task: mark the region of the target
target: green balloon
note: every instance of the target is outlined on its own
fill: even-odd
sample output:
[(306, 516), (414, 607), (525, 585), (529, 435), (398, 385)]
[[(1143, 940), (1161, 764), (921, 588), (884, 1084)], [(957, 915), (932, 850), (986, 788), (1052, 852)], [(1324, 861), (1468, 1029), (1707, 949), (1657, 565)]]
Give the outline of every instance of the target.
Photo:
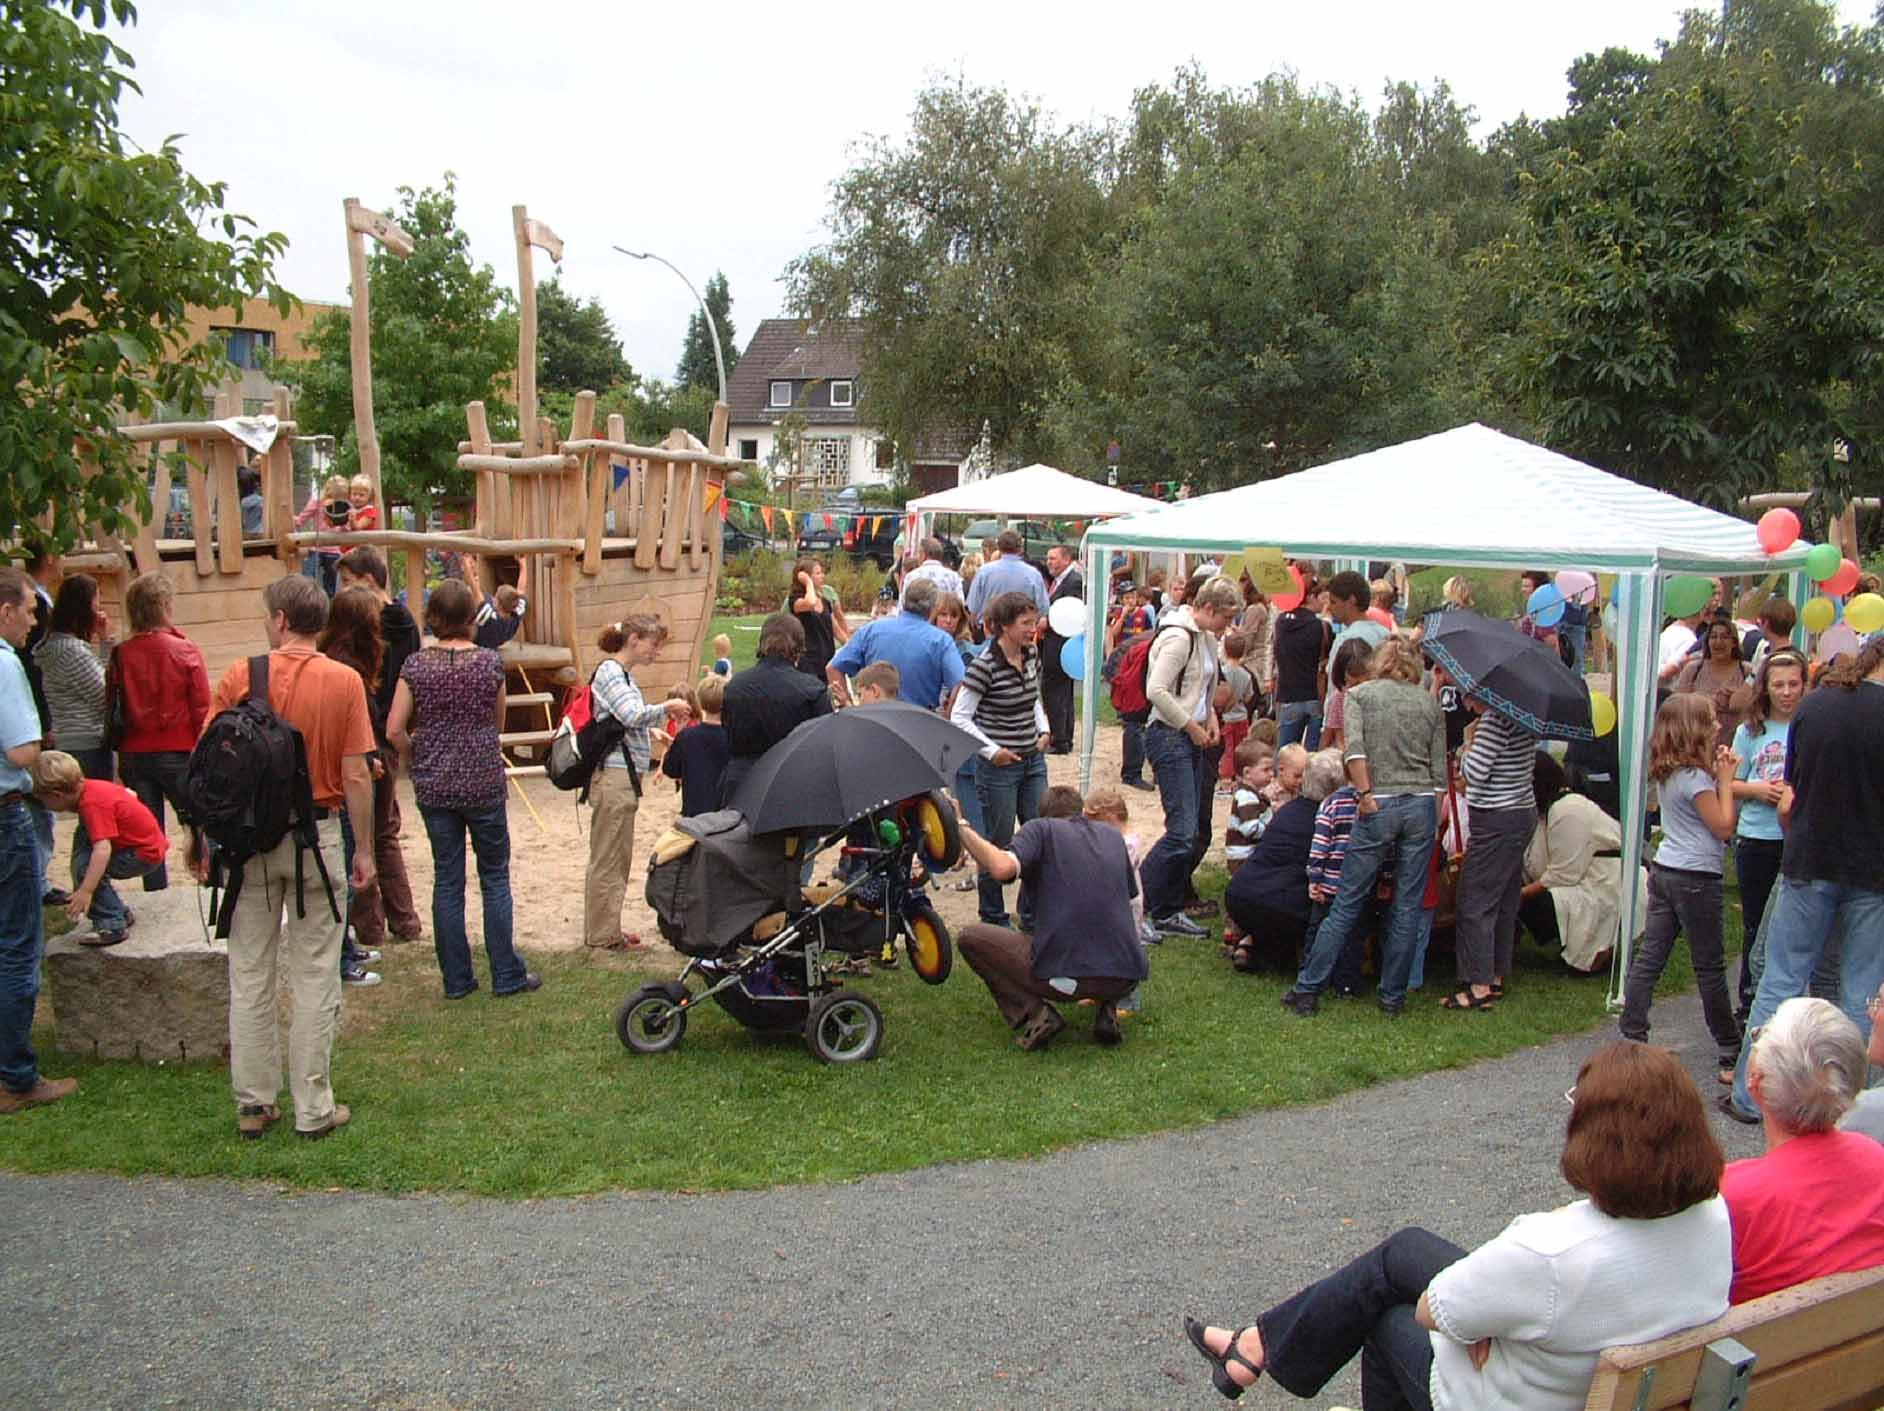
[(1841, 565), (1841, 556), (1836, 546), (1827, 543), (1814, 546), (1806, 555), (1805, 567), (1808, 577), (1815, 582), (1823, 582), (1836, 575)]
[(1711, 580), (1696, 576), (1684, 576), (1669, 579), (1664, 594), (1664, 605), (1666, 613), (1673, 617), (1685, 617), (1704, 610), (1714, 591)]

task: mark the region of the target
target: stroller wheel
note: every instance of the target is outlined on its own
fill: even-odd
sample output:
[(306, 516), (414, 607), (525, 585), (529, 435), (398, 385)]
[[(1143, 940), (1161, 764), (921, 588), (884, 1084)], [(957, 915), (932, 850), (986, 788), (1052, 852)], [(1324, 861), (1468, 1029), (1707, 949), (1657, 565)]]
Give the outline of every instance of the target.
[(948, 871), (960, 861), (963, 851), (958, 819), (954, 808), (939, 791), (931, 791), (912, 800), (907, 807), (906, 819), (915, 837), (923, 860), (935, 872)]
[(948, 928), (933, 906), (923, 901), (905, 917), (905, 947), (916, 975), (927, 983), (939, 985), (951, 974), (953, 957), (951, 937)]
[(621, 1043), (632, 1052), (649, 1054), (664, 1052), (676, 1046), (686, 1031), (687, 1013), (675, 1007), (687, 994), (685, 987), (676, 983), (660, 984), (647, 984), (636, 991), (615, 1011), (615, 1028)]
[(804, 1035), (807, 1047), (821, 1062), (837, 1064), (865, 1061), (876, 1057), (883, 1031), (883, 1018), (876, 1004), (864, 996), (845, 992), (837, 992), (818, 997), (811, 1005), (805, 1023)]

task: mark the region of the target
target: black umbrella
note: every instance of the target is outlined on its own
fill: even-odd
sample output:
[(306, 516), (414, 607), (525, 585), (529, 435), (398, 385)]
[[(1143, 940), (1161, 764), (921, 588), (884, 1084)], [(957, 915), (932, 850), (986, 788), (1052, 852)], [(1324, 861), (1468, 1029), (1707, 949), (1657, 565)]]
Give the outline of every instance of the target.
[(980, 749), (979, 741), (935, 712), (900, 702), (886, 702), (850, 708), (802, 723), (758, 759), (729, 804), (745, 816), (754, 835), (798, 828), (833, 829), (886, 805), (950, 784), (959, 766)]
[(1522, 633), (1509, 622), (1489, 619), (1463, 609), (1450, 609), (1426, 615), (1420, 649), (1456, 682), (1462, 691), (1526, 730), (1543, 737), (1568, 740), (1591, 740), (1594, 734), (1589, 693), (1585, 681), (1565, 664), (1552, 646)]

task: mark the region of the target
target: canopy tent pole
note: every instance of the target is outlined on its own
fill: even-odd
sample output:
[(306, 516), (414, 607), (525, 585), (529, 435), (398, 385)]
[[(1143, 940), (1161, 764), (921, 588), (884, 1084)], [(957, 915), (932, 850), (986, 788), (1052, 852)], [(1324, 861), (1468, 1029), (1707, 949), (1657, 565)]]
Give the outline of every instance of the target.
[(1081, 546), (1084, 564), (1085, 602), (1088, 617), (1085, 646), (1086, 672), (1080, 684), (1080, 718), (1078, 725), (1080, 744), (1079, 776), (1081, 794), (1091, 792), (1098, 723), (1098, 708), (1102, 669), (1105, 658), (1105, 631), (1108, 607), (1111, 550), (1092, 544), (1089, 537)]
[(1644, 919), (1638, 913), (1637, 879), (1643, 864), (1647, 802), (1647, 745), (1653, 723), (1659, 670), (1659, 624), (1662, 593), (1662, 576), (1652, 568), (1618, 573), (1616, 589), (1617, 613), (1614, 695), (1618, 716), (1619, 793), (1622, 865), (1619, 929), (1612, 965), (1610, 1007), (1620, 1007), (1634, 943)]
[[(1808, 635), (1802, 620), (1803, 609), (1808, 597), (1810, 587), (1807, 575), (1803, 570), (1795, 570), (1787, 574), (1788, 596), (1798, 616), (1791, 637), (1792, 643), (1802, 651), (1806, 649)], [(1742, 944), (1750, 945), (1753, 938), (1747, 937)]]

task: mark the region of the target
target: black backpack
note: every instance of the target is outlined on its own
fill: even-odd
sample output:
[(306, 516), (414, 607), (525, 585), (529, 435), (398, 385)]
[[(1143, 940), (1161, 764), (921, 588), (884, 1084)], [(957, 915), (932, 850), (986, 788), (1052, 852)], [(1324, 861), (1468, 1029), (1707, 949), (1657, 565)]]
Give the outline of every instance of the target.
[[(189, 822), (204, 833), (210, 845), (212, 901), (218, 938), (227, 938), (247, 860), (272, 850), (292, 835), (296, 842), (296, 916), (305, 917), (303, 855), (311, 850), (334, 917), (341, 920), (334, 889), (319, 848), (305, 744), (302, 734), (271, 707), (268, 691), (270, 658), (263, 655), (249, 658), (249, 689), (245, 700), (213, 717), (192, 753), (183, 792)], [(214, 891), (224, 887), (220, 906), (215, 906)]]

